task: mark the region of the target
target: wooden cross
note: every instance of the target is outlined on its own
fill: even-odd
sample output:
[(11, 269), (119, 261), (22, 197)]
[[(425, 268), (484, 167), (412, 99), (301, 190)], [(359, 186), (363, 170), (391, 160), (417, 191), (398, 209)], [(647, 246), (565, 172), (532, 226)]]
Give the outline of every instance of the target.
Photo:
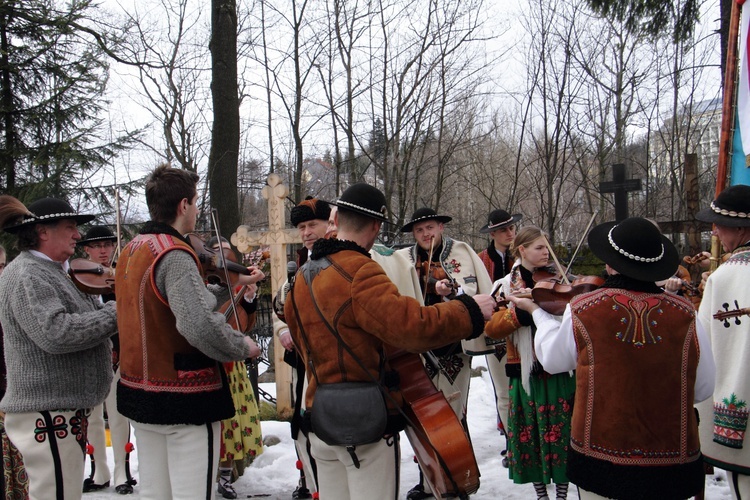
[[(265, 246), (270, 246), (271, 292), (273, 298), (282, 286), (287, 278), (287, 255), (286, 248), (287, 244), (302, 243), (297, 229), (285, 229), (285, 210), (284, 201), (289, 193), (288, 188), (277, 174), (273, 173), (267, 177), (267, 185), (262, 190), (262, 195), (268, 202), (268, 231), (251, 231), (248, 226), (240, 225), (231, 237), (231, 242), (241, 253), (248, 253), (252, 247)], [(284, 348), (274, 334), (274, 365), (276, 380), (276, 387), (277, 413), (281, 415), (292, 411), (291, 400), (291, 367), (283, 361)]]
[(628, 217), (628, 202), (627, 193), (633, 191), (641, 191), (641, 179), (626, 179), (625, 164), (613, 164), (613, 181), (599, 182), (599, 193), (614, 193), (615, 217), (616, 221), (622, 221)]

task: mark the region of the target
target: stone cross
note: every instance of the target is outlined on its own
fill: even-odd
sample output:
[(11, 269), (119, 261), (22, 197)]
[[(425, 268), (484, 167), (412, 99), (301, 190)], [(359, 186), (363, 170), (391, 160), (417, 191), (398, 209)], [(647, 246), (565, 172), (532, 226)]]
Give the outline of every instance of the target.
[[(277, 174), (273, 173), (267, 177), (267, 184), (262, 190), (262, 195), (268, 202), (268, 231), (251, 231), (249, 227), (243, 225), (238, 227), (236, 232), (231, 237), (231, 242), (241, 253), (248, 253), (252, 247), (263, 246), (270, 246), (271, 292), (273, 298), (282, 286), (287, 278), (287, 255), (286, 248), (287, 244), (302, 243), (297, 229), (285, 229), (285, 210), (284, 201), (289, 193), (288, 188)], [(276, 387), (277, 413), (283, 415), (292, 411), (291, 401), (292, 387), (291, 367), (283, 361), (284, 348), (274, 334), (274, 364), (276, 379)]]
[(641, 191), (641, 179), (626, 179), (625, 164), (613, 164), (613, 181), (599, 182), (599, 193), (614, 193), (615, 217), (616, 221), (622, 221), (628, 217), (628, 202), (627, 193), (633, 191)]

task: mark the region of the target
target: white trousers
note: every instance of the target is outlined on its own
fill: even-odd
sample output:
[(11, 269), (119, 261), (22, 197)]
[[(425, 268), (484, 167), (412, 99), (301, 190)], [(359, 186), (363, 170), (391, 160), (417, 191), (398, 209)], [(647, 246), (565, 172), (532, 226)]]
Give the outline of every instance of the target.
[(87, 420), (90, 410), (86, 409), (65, 411), (52, 411), (21, 413), (7, 413), (5, 419), (5, 427), (8, 437), (22, 455), (29, 480), (29, 495), (31, 500), (72, 500), (81, 499), (84, 474), (84, 464)]
[(145, 500), (213, 500), (216, 487), (216, 476), (218, 468), (220, 448), (220, 429), (221, 425), (219, 421), (202, 425), (165, 425), (145, 424), (133, 421), (138, 448), (139, 481), (140, 499)]
[(727, 471), (728, 481), (733, 500), (746, 500), (750, 499), (750, 476), (733, 472)]
[(119, 368), (114, 375), (110, 389), (104, 404), (94, 407), (89, 418), (88, 439), (89, 444), (94, 448), (95, 473), (93, 479), (96, 484), (103, 484), (110, 481), (111, 477), (107, 459), (104, 414), (105, 404), (107, 413), (114, 459), (114, 487), (128, 482), (126, 467), (126, 459), (127, 455), (126, 448), (130, 442), (130, 424), (128, 419), (118, 412), (116, 403), (117, 383), (120, 378)]
[(328, 446), (314, 434), (310, 432), (309, 437), (312, 453), (317, 465), (320, 499), (339, 500), (349, 499), (366, 500), (386, 500), (398, 498), (399, 488), (398, 484), (400, 460), (400, 450), (398, 434), (371, 444), (357, 446), (355, 451), (360, 464), (359, 468), (355, 467), (353, 459), (344, 446)]
[(497, 412), (507, 431), (509, 404), (509, 380), (505, 368), (505, 358), (499, 361), (495, 354), (489, 354), (485, 356), (490, 377), (494, 388)]

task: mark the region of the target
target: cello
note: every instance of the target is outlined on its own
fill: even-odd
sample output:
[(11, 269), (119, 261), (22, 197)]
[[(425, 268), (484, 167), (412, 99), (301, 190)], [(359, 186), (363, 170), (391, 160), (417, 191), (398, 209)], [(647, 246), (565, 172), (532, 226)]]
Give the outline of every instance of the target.
[[(453, 496), (463, 498), (478, 490), (480, 474), (471, 443), (460, 421), (442, 392), (437, 389), (429, 377), (419, 354), (384, 344), (384, 354), (390, 369), (397, 372), (400, 380), (399, 389), (404, 402), (396, 405), (407, 422), (405, 433), (411, 444), (425, 479), (431, 488), (436, 498)], [(399, 264), (397, 255), (376, 260), (402, 293), (421, 300), (420, 279), (414, 266), (406, 262)], [(438, 362), (427, 352), (424, 358), (437, 370), (441, 369)], [(408, 273), (403, 272), (408, 267)]]
[(385, 351), (390, 367), (399, 373), (400, 381), (400, 388), (404, 401), (402, 411), (407, 421), (406, 433), (425, 478), (432, 490), (435, 498), (457, 497), (464, 498), (478, 490), (480, 473), (471, 443), (461, 423), (442, 392), (437, 389), (428, 375), (419, 355), (385, 344)]

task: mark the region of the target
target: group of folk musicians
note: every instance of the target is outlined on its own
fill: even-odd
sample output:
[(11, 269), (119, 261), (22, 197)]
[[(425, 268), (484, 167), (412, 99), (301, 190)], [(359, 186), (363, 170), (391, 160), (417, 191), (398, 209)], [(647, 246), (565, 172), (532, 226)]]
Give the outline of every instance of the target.
[[(451, 218), (428, 208), (417, 209), (400, 231), (413, 234), (415, 245), (396, 251), (376, 244), (383, 223), (389, 223), (384, 193), (367, 184), (354, 184), (333, 201), (307, 199), (292, 209), (291, 220), (303, 239), (298, 270), (275, 298), (275, 331), (295, 371), (295, 407), (292, 424), (302, 478), (293, 498), (372, 499), (399, 498), (401, 430), (405, 430), (417, 456), (421, 481), (406, 493), (409, 499), (452, 496), (466, 499), (480, 489), (466, 418), (472, 358), (484, 355), (496, 394), (498, 427), (506, 437), (503, 463), (514, 483), (531, 483), (538, 499), (566, 499), (572, 482), (580, 499), (682, 499), (702, 494), (707, 466), (726, 469), (733, 498), (750, 498), (750, 446), (744, 446), (750, 407), (750, 317), (750, 186), (731, 186), (696, 216), (711, 224), (729, 258), (712, 273), (705, 273), (699, 307), (672, 287), (680, 260), (677, 250), (652, 221), (637, 217), (596, 225), (588, 235), (588, 247), (606, 266), (600, 283), (551, 305), (539, 298), (549, 280), (541, 274), (555, 258), (545, 233), (534, 226), (519, 227), (520, 215), (493, 209), (481, 231), (492, 239), (481, 253), (443, 233)], [(151, 219), (121, 251), (114, 275), (116, 301), (83, 292), (70, 276), (68, 263), (81, 239), (78, 226), (95, 218), (75, 211), (66, 201), (46, 198), (26, 206), (11, 196), (0, 196), (0, 228), (15, 236), (19, 252), (0, 277), (0, 310), (7, 384), (0, 408), (4, 415), (4, 467), (23, 458), (30, 499), (81, 498), (89, 417), (114, 392), (117, 411), (132, 422), (137, 441), (140, 498), (215, 498), (222, 422), (237, 413), (224, 364), (259, 356), (259, 347), (216, 310), (222, 287), (206, 286), (203, 257), (186, 235), (194, 232), (198, 214), (196, 174), (160, 165), (146, 180), (146, 199)], [(230, 301), (252, 312), (256, 283), (265, 276), (254, 266), (237, 274), (229, 288), (242, 287), (241, 297)], [(414, 353), (427, 383), (412, 383), (414, 363), (402, 368)], [(119, 338), (118, 378), (113, 385), (112, 336)], [(441, 443), (466, 442), (458, 458), (440, 450)], [(116, 469), (115, 478), (131, 494), (135, 480)], [(451, 434), (431, 440), (429, 433), (448, 428)], [(441, 414), (437, 423), (421, 416)]]

